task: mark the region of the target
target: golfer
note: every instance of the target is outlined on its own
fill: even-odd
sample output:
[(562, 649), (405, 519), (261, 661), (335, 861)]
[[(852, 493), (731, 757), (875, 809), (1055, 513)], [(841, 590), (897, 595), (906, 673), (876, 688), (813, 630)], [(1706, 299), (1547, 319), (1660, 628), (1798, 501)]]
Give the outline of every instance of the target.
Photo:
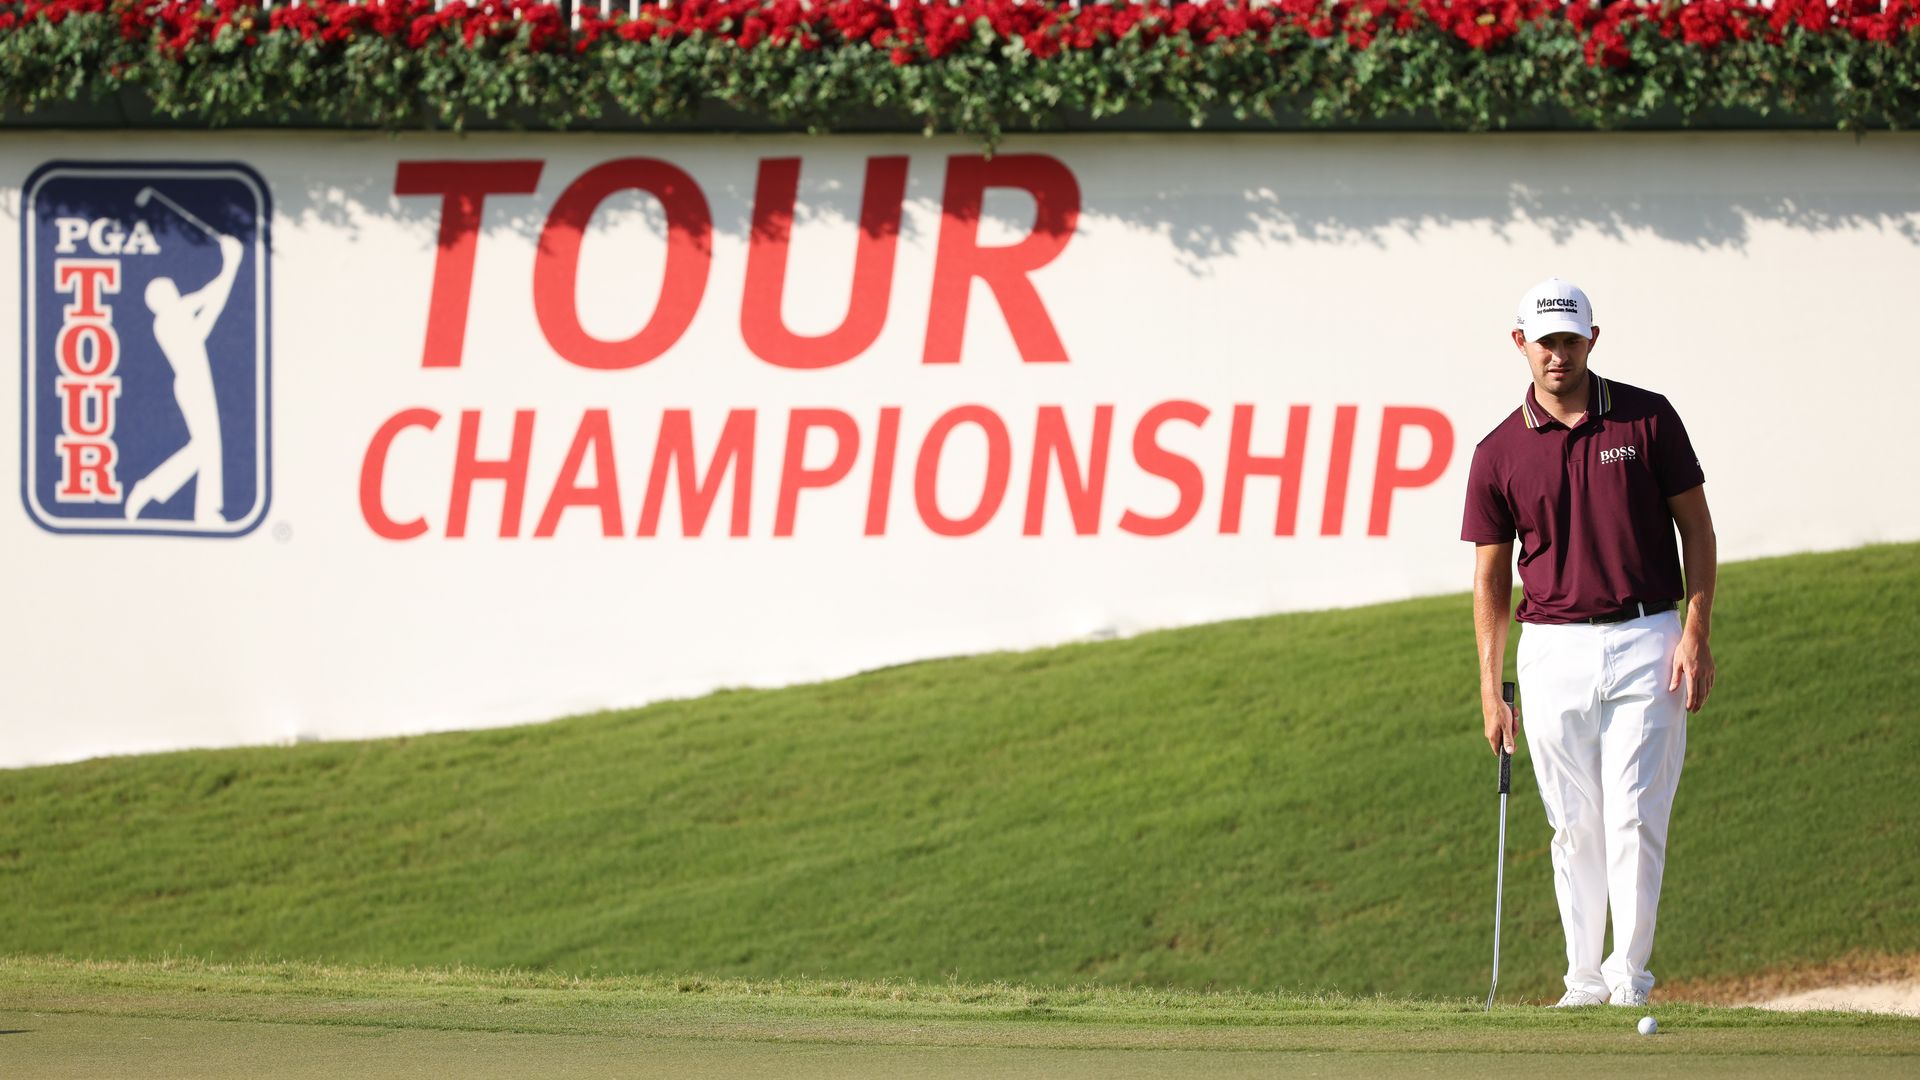
[[(1716, 569), (1715, 539), (1699, 464), (1679, 415), (1661, 395), (1604, 378), (1587, 367), (1600, 333), (1586, 294), (1555, 277), (1537, 285), (1522, 298), (1512, 339), (1532, 374), (1520, 406), (1477, 445), (1470, 471), (1462, 536), (1476, 545), (1474, 607), (1485, 736), (1494, 749), (1512, 751), (1518, 724), (1501, 697), (1516, 537), (1523, 592), (1517, 671), (1532, 764), (1553, 835), (1551, 858), (1567, 953), (1566, 990), (1557, 1007), (1645, 1004), (1655, 979), (1649, 970), (1672, 805), (1684, 758), (1687, 713), (1700, 710), (1713, 688), (1714, 664), (1708, 644)], [(1611, 906), (1614, 950), (1603, 952)]]
[(169, 500), (189, 481), (197, 478), (192, 519), (201, 525), (216, 525), (224, 521), (224, 452), (208, 340), (228, 301), (245, 249), (238, 238), (213, 233), (223, 263), (211, 283), (184, 296), (173, 279), (161, 276), (150, 281), (144, 296), (153, 316), (153, 335), (173, 374), (173, 394), (188, 433), (186, 443), (131, 486), (125, 506), (125, 517), (137, 520), (149, 506)]

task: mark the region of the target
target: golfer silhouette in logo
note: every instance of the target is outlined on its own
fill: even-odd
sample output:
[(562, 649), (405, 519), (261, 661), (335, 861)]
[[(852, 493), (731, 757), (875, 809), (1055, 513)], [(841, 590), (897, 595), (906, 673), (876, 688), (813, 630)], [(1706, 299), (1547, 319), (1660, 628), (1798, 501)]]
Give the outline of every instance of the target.
[(241, 240), (219, 233), (163, 194), (147, 187), (136, 196), (136, 205), (145, 206), (151, 199), (161, 202), (216, 241), (222, 260), (221, 269), (207, 286), (183, 295), (173, 278), (157, 277), (148, 283), (144, 299), (153, 314), (153, 336), (173, 372), (173, 395), (189, 434), (186, 443), (130, 487), (125, 516), (138, 519), (151, 504), (168, 501), (191, 479), (197, 479), (192, 520), (201, 525), (219, 525), (224, 519), (223, 443), (207, 341), (228, 300), (245, 250)]

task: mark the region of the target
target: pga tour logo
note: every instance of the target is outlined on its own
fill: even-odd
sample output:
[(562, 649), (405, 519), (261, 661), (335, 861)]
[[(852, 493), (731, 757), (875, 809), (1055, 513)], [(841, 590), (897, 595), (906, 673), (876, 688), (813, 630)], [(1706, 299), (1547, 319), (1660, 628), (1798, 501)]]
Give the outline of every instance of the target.
[(269, 199), (265, 184), (253, 170), (238, 164), (50, 162), (27, 180), (22, 209), (23, 501), (34, 522), (53, 532), (240, 536), (259, 525), (270, 498), (270, 376)]

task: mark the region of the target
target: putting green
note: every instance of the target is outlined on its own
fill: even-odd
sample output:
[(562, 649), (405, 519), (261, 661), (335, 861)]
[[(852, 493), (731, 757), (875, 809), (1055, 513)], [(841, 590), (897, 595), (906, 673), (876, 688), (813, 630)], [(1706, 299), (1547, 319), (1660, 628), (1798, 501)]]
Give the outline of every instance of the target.
[(0, 964), (0, 1073), (30, 1077), (524, 1077), (528, 1076), (1041, 1077), (1433, 1076), (1514, 1077), (1910, 1077), (1920, 1073), (1920, 1020), (1840, 1014), (1786, 1014), (1680, 1005), (1657, 1006), (1663, 1033), (1645, 1038), (1632, 1031), (1636, 1014), (1604, 1007), (1567, 1013), (1516, 1005), (1481, 1014), (1471, 1003), (1260, 994), (820, 982), (710, 982), (693, 978), (575, 979), (538, 975), (273, 965), (235, 968), (192, 963), (118, 964), (13, 958)]
[(1914, 1057), (1838, 1059), (1804, 1055), (1617, 1053), (1472, 1052), (1424, 1053), (1401, 1050), (1121, 1049), (939, 1044), (886, 1045), (841, 1041), (702, 1039), (680, 1037), (565, 1035), (347, 1027), (260, 1022), (0, 1012), (11, 1033), (0, 1038), (0, 1055), (8, 1075), (62, 1080), (85, 1077), (226, 1078), (273, 1076), (284, 1080), (448, 1076), (485, 1080), (533, 1077), (655, 1077), (694, 1080), (740, 1076), (919, 1078), (967, 1077), (1127, 1078), (1288, 1076), (1346, 1078), (1470, 1076), (1478, 1078), (1723, 1077), (1912, 1077), (1917, 1064)]

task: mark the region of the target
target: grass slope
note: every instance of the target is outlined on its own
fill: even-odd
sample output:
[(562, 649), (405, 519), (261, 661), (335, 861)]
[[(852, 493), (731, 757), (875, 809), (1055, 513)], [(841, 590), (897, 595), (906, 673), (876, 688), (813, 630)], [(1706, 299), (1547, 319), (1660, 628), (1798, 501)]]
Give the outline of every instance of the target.
[[(1121, 641), (912, 665), (811, 687), (742, 692), (515, 729), (374, 742), (158, 755), (0, 773), (0, 953), (90, 957), (290, 958), (330, 962), (620, 972), (1318, 989), (1459, 997), (1486, 985), (1495, 805), (1492, 761), (1480, 739), (1467, 599), (1455, 597), (1220, 624)], [(1698, 980), (1870, 952), (1920, 952), (1916, 700), (1920, 653), (1920, 546), (1906, 544), (1724, 567), (1714, 642), (1723, 677), (1710, 708), (1694, 720), (1674, 825), (1655, 972)], [(1551, 994), (1562, 962), (1543, 820), (1523, 751), (1512, 805), (1502, 988), (1513, 997)]]

